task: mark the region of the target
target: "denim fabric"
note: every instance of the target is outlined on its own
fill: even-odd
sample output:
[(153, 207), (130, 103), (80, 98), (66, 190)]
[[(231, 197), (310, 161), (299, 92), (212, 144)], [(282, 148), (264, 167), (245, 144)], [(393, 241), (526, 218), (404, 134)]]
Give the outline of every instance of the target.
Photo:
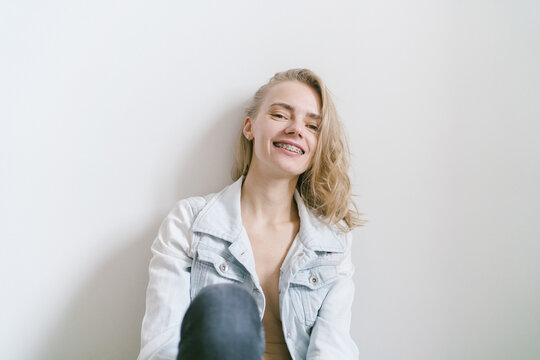
[[(243, 177), (220, 192), (202, 197), (193, 197), (179, 201), (163, 222), (152, 246), (153, 256), (150, 263), (145, 316), (142, 325), (140, 360), (153, 359), (176, 359), (182, 320), (192, 300), (207, 286), (217, 284), (237, 284), (253, 296), (261, 319), (264, 313), (266, 302), (256, 271), (250, 242), (241, 220), (240, 198)], [(322, 221), (307, 208), (298, 192), (293, 195), (297, 204), (300, 220), (299, 231), (280, 269), (279, 290), (280, 313), (286, 344), (293, 359), (358, 359), (358, 350), (349, 333), (354, 286), (352, 278), (353, 270), (350, 248), (352, 238), (351, 233), (344, 233)]]
[(178, 360), (212, 360), (216, 359), (225, 360), (261, 360), (265, 347), (263, 330), (256, 303), (251, 295), (243, 288), (234, 284), (219, 284), (206, 287), (198, 294), (189, 307), (184, 317), (181, 328), (181, 340), (179, 346)]

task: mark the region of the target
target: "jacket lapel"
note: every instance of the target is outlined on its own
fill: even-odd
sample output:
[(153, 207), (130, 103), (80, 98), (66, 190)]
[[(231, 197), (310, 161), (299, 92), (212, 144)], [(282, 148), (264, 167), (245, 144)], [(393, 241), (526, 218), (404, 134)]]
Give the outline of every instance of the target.
[[(206, 205), (197, 216), (191, 230), (219, 238), (230, 243), (229, 249), (231, 253), (246, 269), (250, 273), (255, 285), (260, 286), (256, 273), (253, 253), (249, 239), (242, 223), (241, 212), (241, 192), (243, 176), (235, 182), (225, 188), (210, 199)], [(292, 273), (296, 273), (303, 266), (317, 257), (317, 252), (330, 253), (334, 252), (342, 254), (345, 250), (345, 234), (338, 230), (336, 226), (329, 225), (317, 217), (308, 209), (298, 191), (295, 190), (294, 197), (297, 204), (300, 220), (300, 227), (297, 239), (302, 244), (307, 256), (293, 266)]]

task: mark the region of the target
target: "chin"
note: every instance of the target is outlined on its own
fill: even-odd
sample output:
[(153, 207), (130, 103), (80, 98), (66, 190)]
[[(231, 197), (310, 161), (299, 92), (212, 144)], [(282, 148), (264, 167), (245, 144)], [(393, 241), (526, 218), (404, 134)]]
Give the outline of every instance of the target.
[(283, 159), (275, 159), (275, 158), (271, 161), (266, 163), (267, 167), (266, 168), (268, 172), (267, 175), (274, 176), (291, 178), (300, 176), (303, 173), (309, 168), (304, 161), (291, 161), (283, 161)]
[(299, 176), (307, 170), (308, 169), (300, 168), (295, 168), (285, 167), (281, 167), (281, 169), (280, 169), (283, 174), (288, 176), (291, 177), (295, 177)]

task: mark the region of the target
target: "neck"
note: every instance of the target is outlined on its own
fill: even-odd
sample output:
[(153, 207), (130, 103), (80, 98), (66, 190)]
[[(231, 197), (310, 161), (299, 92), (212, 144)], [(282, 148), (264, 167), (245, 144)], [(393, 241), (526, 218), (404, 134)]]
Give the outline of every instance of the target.
[(298, 176), (290, 178), (273, 178), (261, 175), (253, 171), (249, 171), (244, 181), (242, 188), (241, 200), (242, 218), (253, 223), (276, 225), (285, 222), (292, 222), (298, 220), (298, 213), (296, 205), (294, 201), (294, 193), (298, 179)]

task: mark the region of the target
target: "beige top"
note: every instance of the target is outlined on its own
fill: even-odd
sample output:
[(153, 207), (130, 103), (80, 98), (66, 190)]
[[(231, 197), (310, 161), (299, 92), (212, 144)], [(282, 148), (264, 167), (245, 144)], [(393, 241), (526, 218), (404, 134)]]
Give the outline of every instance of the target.
[(256, 270), (266, 301), (265, 309), (262, 321), (264, 328), (266, 345), (263, 360), (287, 360), (291, 359), (285, 340), (282, 328), (279, 303), (279, 288), (280, 268), (299, 229), (299, 221), (296, 221), (276, 226), (270, 229), (257, 226), (246, 228), (252, 248), (255, 261)]

